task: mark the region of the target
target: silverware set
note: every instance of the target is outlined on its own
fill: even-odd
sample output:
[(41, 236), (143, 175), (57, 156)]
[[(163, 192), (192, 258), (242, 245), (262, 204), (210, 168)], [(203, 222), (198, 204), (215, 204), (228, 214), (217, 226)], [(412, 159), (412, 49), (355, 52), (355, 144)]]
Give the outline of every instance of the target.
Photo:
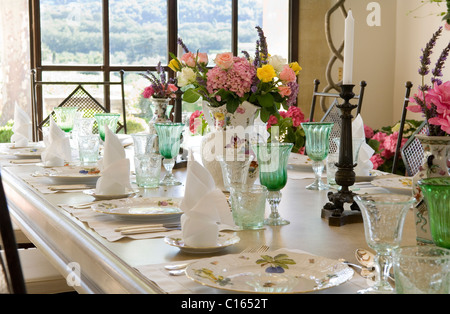
[(153, 224), (145, 225), (125, 226), (116, 228), (114, 231), (119, 232), (123, 235), (131, 235), (136, 234), (149, 233), (166, 232), (176, 230), (181, 230), (181, 225), (178, 223), (169, 223), (165, 224)]

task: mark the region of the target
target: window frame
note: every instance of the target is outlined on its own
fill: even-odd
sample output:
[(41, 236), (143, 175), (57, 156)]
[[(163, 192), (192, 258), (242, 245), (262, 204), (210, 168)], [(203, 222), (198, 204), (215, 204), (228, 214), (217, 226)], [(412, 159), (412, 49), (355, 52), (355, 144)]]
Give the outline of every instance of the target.
[[(156, 71), (156, 65), (127, 66), (125, 65), (119, 66), (110, 64), (109, 18), (109, 0), (102, 0), (102, 23), (103, 45), (103, 65), (42, 65), (41, 44), (40, 5), (40, 0), (29, 0), (30, 32), (30, 67), (36, 71), (36, 81), (42, 81), (42, 72), (51, 71), (80, 71), (103, 72), (103, 81), (109, 81), (111, 72), (118, 72), (123, 69), (126, 72), (135, 72)], [(289, 54), (288, 58), (290, 62), (298, 58), (299, 47), (298, 43), (299, 33), (299, 12), (300, 0), (289, 0)], [(177, 51), (178, 27), (178, 0), (167, 0), (167, 5), (168, 19), (167, 23), (168, 37), (168, 49), (167, 56), (169, 61), (169, 52), (176, 55)], [(232, 51), (234, 55), (238, 55), (238, 0), (232, 0)], [(39, 85), (36, 91), (36, 96), (38, 117), (38, 121), (42, 121), (42, 110), (43, 104), (42, 93), (42, 89)], [(110, 95), (110, 90), (109, 86), (104, 86), (104, 107), (109, 111), (111, 106), (109, 95)], [(166, 66), (164, 66), (170, 78), (173, 78), (175, 74)]]

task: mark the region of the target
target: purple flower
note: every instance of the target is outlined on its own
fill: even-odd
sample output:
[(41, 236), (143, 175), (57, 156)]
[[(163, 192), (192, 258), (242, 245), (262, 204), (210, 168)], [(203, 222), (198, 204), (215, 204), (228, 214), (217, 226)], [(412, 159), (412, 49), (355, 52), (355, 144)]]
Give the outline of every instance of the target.
[(178, 37), (177, 43), (182, 47), (186, 54), (187, 52), (188, 54), (189, 50), (180, 37), (179, 39)]
[(441, 77), (443, 76), (442, 69), (444, 68), (444, 64), (447, 59), (448, 56), (450, 51), (450, 42), (447, 47), (443, 50), (436, 64), (436, 66), (432, 73), (434, 76), (432, 79), (432, 84), (436, 83), (439, 85), (441, 85), (442, 84), (442, 80), (441, 80), (436, 77)]
[(429, 72), (429, 67), (427, 67), (431, 64), (430, 57), (431, 53), (432, 55), (432, 50), (434, 47), (436, 43), (437, 38), (441, 35), (443, 27), (440, 27), (433, 35), (429, 42), (427, 44), (425, 48), (426, 49), (422, 49), (423, 54), (420, 58), (421, 63), (421, 67), (419, 69), (419, 74), (423, 76), (427, 75)]

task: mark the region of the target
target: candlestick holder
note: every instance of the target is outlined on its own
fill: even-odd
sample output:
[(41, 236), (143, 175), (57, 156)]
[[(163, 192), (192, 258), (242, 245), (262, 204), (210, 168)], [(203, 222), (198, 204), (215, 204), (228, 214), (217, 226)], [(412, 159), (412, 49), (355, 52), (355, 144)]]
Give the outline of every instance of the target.
[[(182, 98), (183, 92), (177, 83), (178, 88), (175, 92), (174, 107), (173, 121), (178, 123), (182, 123), (183, 122), (182, 113)], [(175, 162), (174, 169), (186, 168), (187, 166), (187, 151), (185, 150), (181, 147), (180, 150), (180, 155), (178, 155), (176, 160)], [(183, 139), (183, 134), (182, 137)]]
[[(350, 191), (349, 187), (354, 185), (356, 178), (354, 170), (355, 165), (353, 158), (352, 117), (351, 111), (358, 107), (349, 102), (356, 96), (353, 92), (354, 85), (348, 84), (341, 84), (341, 90), (340, 97), (344, 100), (343, 104), (337, 106), (341, 111), (341, 132), (339, 150), (339, 160), (336, 165), (338, 169), (335, 176), (337, 185), (341, 186), (337, 193), (329, 192), (328, 196), (329, 201), (322, 210), (321, 217), (328, 219), (330, 226), (340, 226), (351, 223), (361, 223), (363, 222), (360, 210), (353, 198), (356, 194)], [(350, 204), (350, 210), (344, 210), (344, 204)]]

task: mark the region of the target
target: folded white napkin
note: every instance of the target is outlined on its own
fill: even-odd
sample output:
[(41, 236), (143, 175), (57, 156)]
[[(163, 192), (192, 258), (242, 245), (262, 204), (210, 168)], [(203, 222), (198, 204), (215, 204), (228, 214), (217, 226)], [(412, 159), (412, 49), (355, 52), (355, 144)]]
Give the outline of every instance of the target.
[(70, 139), (62, 129), (55, 122), (51, 116), (50, 118), (50, 125), (48, 135), (45, 136), (43, 140), (44, 142), (45, 148), (41, 155), (41, 159), (45, 166), (64, 166), (65, 163), (71, 161), (71, 154)]
[(235, 227), (229, 205), (225, 196), (221, 190), (216, 188), (214, 180), (208, 170), (191, 157), (189, 159), (186, 180), (186, 184), (185, 195), (180, 205), (184, 213), (181, 217), (181, 223), (183, 239), (186, 245), (194, 247), (205, 247), (216, 246), (220, 227), (219, 224)]
[(113, 133), (107, 126), (105, 129), (105, 135), (104, 154), (102, 160), (100, 160), (98, 164), (101, 172), (101, 176), (98, 180), (96, 186), (96, 194), (101, 195), (112, 195), (125, 194), (127, 190), (132, 190), (130, 179), (130, 160), (126, 157), (124, 148), (121, 142), (115, 133)]
[(14, 143), (16, 147), (27, 147), (30, 141), (32, 141), (32, 122), (30, 118), (26, 112), (16, 104), (15, 105), (14, 120), (14, 124), (12, 128), (13, 134), (11, 137), (11, 143)]
[[(360, 149), (357, 163), (357, 167), (354, 169), (356, 176), (369, 176), (370, 170), (373, 170), (373, 164), (370, 160), (375, 151), (364, 141)], [(364, 123), (361, 115), (358, 115), (352, 123), (352, 132), (353, 138), (360, 138), (365, 139)]]

